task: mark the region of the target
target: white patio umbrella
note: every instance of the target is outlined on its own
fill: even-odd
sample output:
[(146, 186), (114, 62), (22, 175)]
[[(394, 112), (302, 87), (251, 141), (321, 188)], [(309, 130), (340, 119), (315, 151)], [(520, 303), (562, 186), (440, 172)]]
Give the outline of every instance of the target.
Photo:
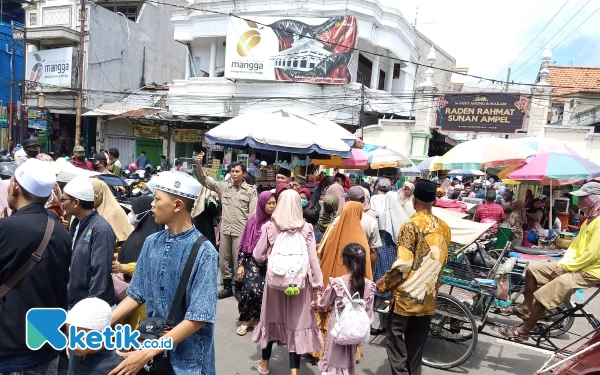
[(351, 133), (335, 123), (327, 120), (311, 116), (304, 116), (293, 114), (283, 110), (270, 113), (241, 115), (229, 120), (207, 132), (205, 136), (207, 143), (219, 144), (227, 146), (240, 147), (249, 146), (253, 148), (301, 154), (308, 154), (315, 153), (327, 155), (338, 155), (342, 157), (350, 157), (351, 146), (357, 138)]

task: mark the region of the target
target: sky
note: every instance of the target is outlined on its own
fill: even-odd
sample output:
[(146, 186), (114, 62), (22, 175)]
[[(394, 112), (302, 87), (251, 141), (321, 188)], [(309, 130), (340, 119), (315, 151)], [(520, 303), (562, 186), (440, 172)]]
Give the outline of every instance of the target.
[[(496, 79), (506, 79), (508, 65), (512, 67), (511, 81), (527, 83), (533, 83), (537, 75), (544, 46), (549, 43), (552, 53), (551, 65), (600, 66), (600, 0), (505, 0), (501, 1), (471, 0), (379, 0), (383, 5), (398, 8), (409, 22), (413, 25), (418, 6), (417, 29), (451, 55), (456, 58), (456, 66), (469, 67), (469, 74)], [(534, 37), (546, 26), (538, 38)], [(555, 14), (555, 18), (548, 24)]]

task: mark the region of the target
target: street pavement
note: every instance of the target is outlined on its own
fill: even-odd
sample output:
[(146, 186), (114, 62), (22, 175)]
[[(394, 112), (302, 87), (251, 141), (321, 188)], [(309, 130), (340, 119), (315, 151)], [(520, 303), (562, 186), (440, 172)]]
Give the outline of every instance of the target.
[[(483, 335), (480, 335), (476, 349), (472, 356), (463, 366), (449, 370), (440, 370), (423, 367), (423, 375), (456, 373), (454, 374), (532, 374), (540, 368), (551, 353)], [(217, 321), (215, 328), (217, 375), (255, 375), (259, 373), (253, 368), (253, 361), (260, 359), (261, 348), (251, 341), (252, 330), (245, 336), (241, 337), (236, 334), (237, 313), (237, 301), (233, 297), (218, 301)], [(363, 357), (357, 367), (357, 375), (391, 375), (383, 336), (372, 336), (369, 343), (363, 346)], [(272, 375), (289, 374), (287, 347), (274, 346), (270, 369)], [(320, 375), (319, 368), (303, 358), (301, 362), (300, 375)], [(571, 332), (581, 335), (590, 331), (591, 327), (584, 318), (577, 318)], [(586, 309), (588, 313), (600, 311), (600, 298), (596, 298)], [(564, 345), (578, 337), (568, 334), (559, 341)], [(505, 323), (511, 322), (507, 318), (490, 315), (490, 319)], [(495, 330), (486, 327), (485, 331), (497, 334)], [(585, 292), (586, 298), (592, 294), (589, 290)]]

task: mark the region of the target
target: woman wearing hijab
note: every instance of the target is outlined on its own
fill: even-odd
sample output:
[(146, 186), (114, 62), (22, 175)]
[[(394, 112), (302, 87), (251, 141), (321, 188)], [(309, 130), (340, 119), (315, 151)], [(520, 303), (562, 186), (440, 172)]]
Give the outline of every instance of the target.
[(315, 240), (317, 244), (320, 244), (324, 234), (327, 229), (333, 222), (336, 218), (339, 204), (338, 196), (327, 194), (323, 200), (322, 212), (317, 223), (314, 228)]
[(533, 193), (531, 189), (528, 189), (527, 188), (525, 197), (524, 202), (526, 209), (529, 209), (533, 207), (533, 199), (534, 201)]
[(264, 291), (260, 321), (253, 334), (253, 342), (260, 344), (262, 349), (262, 360), (257, 361), (253, 364), (261, 375), (269, 374), (269, 361), (271, 356), (273, 343), (280, 345), (287, 345), (290, 359), (290, 373), (294, 375), (298, 374), (301, 354), (307, 353), (319, 350), (323, 347), (323, 341), (316, 324), (315, 312), (311, 307), (312, 301), (321, 295), (323, 284), (323, 276), (320, 269), (316, 251), (316, 245), (313, 235), (312, 226), (304, 221), (299, 193), (292, 191), (283, 191), (278, 200), (276, 208), (272, 215), (272, 220), (263, 225), (260, 238), (253, 252), (253, 256), (258, 263), (263, 264), (267, 261), (278, 235), (283, 232), (294, 233), (300, 233), (305, 240), (308, 253), (309, 263), (308, 277), (304, 281), (306, 287), (297, 295), (288, 296), (282, 291), (269, 287), (268, 282)]
[(133, 227), (128, 220), (127, 215), (112, 193), (108, 185), (103, 181), (96, 178), (89, 178), (94, 188), (94, 205), (100, 216), (107, 220), (116, 235), (117, 247), (119, 247), (129, 236), (133, 231)]
[[(340, 186), (339, 184), (334, 184), (329, 187), (327, 191), (327, 195), (333, 195), (337, 197), (338, 199), (338, 207), (337, 209), (336, 216), (340, 215), (343, 209), (343, 207), (345, 203), (345, 193), (344, 189), (341, 184)], [(321, 213), (323, 213), (323, 209), (322, 208)]]
[(327, 189), (333, 182), (333, 178), (330, 176), (325, 176), (320, 182), (314, 191), (312, 197), (310, 201), (311, 205), (315, 206), (319, 204), (319, 202), (323, 196), (324, 196)]
[[(165, 229), (164, 225), (157, 224), (151, 211), (151, 206), (153, 199), (150, 195), (130, 198), (132, 209), (128, 215), (129, 223), (135, 227), (135, 229), (123, 244), (120, 249), (116, 260), (112, 262), (113, 282), (118, 300), (123, 300), (126, 295), (126, 290), (130, 283), (134, 272), (137, 261), (146, 238), (152, 234)], [(145, 304), (141, 306), (122, 323), (129, 324), (133, 327), (137, 327), (139, 321), (146, 316)]]
[[(377, 250), (377, 258), (374, 267), (374, 280), (378, 280), (384, 276), (387, 271), (391, 269), (392, 265), (396, 260), (398, 238), (401, 224), (405, 222), (408, 218), (397, 197), (397, 193), (389, 191), (389, 183), (378, 184), (378, 194), (371, 198), (371, 207), (375, 212), (378, 219), (379, 233), (383, 245)], [(375, 313), (372, 325), (373, 330), (379, 332), (384, 329), (385, 316), (379, 313)], [(389, 293), (382, 294), (376, 291), (374, 306), (378, 306), (389, 297)]]
[(527, 213), (524, 202), (520, 201), (514, 201), (511, 208), (511, 212), (508, 219), (508, 223), (515, 237), (513, 244), (514, 245), (522, 246), (523, 242), (523, 229), (527, 222)]
[(275, 196), (276, 200), (279, 200), (279, 196), (282, 195), (280, 194), (287, 190), (291, 190), (292, 189), (291, 185), (286, 183), (281, 183), (283, 184), (277, 184), (275, 191)]
[(215, 226), (215, 220), (219, 215), (220, 211), (219, 204), (213, 195), (212, 191), (203, 185), (200, 193), (195, 203), (192, 213), (192, 221), (197, 230), (201, 232), (213, 245), (217, 250), (218, 248), (216, 241)]
[(298, 191), (301, 198), (302, 207), (304, 208), (309, 206), (311, 198), (311, 193), (309, 189), (307, 188), (302, 188)]
[(407, 181), (404, 183), (402, 192), (399, 192), (400, 203), (406, 214), (410, 218), (416, 211), (414, 210), (412, 198), (413, 198), (413, 194), (415, 187), (413, 183)]
[[(369, 249), (369, 244), (361, 225), (361, 220), (363, 213), (363, 203), (355, 201), (348, 201), (344, 206), (341, 216), (334, 221), (329, 227), (325, 233), (323, 239), (319, 245), (318, 254), (323, 275), (324, 287), (328, 286), (330, 278), (340, 277), (347, 274), (347, 270), (343, 264), (341, 256), (343, 248), (350, 243), (358, 243), (365, 249)], [(329, 325), (329, 316), (330, 312), (321, 312), (317, 314), (317, 324), (320, 329), (324, 339), (326, 339)], [(366, 278), (373, 280), (370, 257), (366, 257)], [(315, 359), (319, 359), (323, 356), (324, 350), (311, 353)], [(357, 349), (357, 359), (360, 359), (360, 353)]]
[(242, 283), (240, 299), (238, 306), (240, 326), (237, 329), (237, 334), (241, 336), (245, 335), (250, 327), (255, 327), (258, 323), (260, 316), (264, 285), (265, 269), (263, 265), (259, 265), (253, 258), (252, 253), (260, 237), (263, 224), (270, 220), (271, 216), (276, 208), (277, 202), (273, 193), (269, 191), (265, 191), (259, 195), (257, 203), (256, 212), (249, 217), (246, 224), (240, 240), (236, 277)]

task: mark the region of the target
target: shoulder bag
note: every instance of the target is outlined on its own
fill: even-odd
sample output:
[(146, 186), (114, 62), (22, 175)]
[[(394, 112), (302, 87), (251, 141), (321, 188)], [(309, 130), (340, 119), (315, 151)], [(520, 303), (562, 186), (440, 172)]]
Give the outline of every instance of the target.
[(45, 233), (41, 242), (35, 251), (27, 261), (27, 262), (20, 267), (4, 284), (0, 286), (0, 300), (21, 281), (41, 259), (49, 243), (54, 228), (55, 222), (48, 216)]

